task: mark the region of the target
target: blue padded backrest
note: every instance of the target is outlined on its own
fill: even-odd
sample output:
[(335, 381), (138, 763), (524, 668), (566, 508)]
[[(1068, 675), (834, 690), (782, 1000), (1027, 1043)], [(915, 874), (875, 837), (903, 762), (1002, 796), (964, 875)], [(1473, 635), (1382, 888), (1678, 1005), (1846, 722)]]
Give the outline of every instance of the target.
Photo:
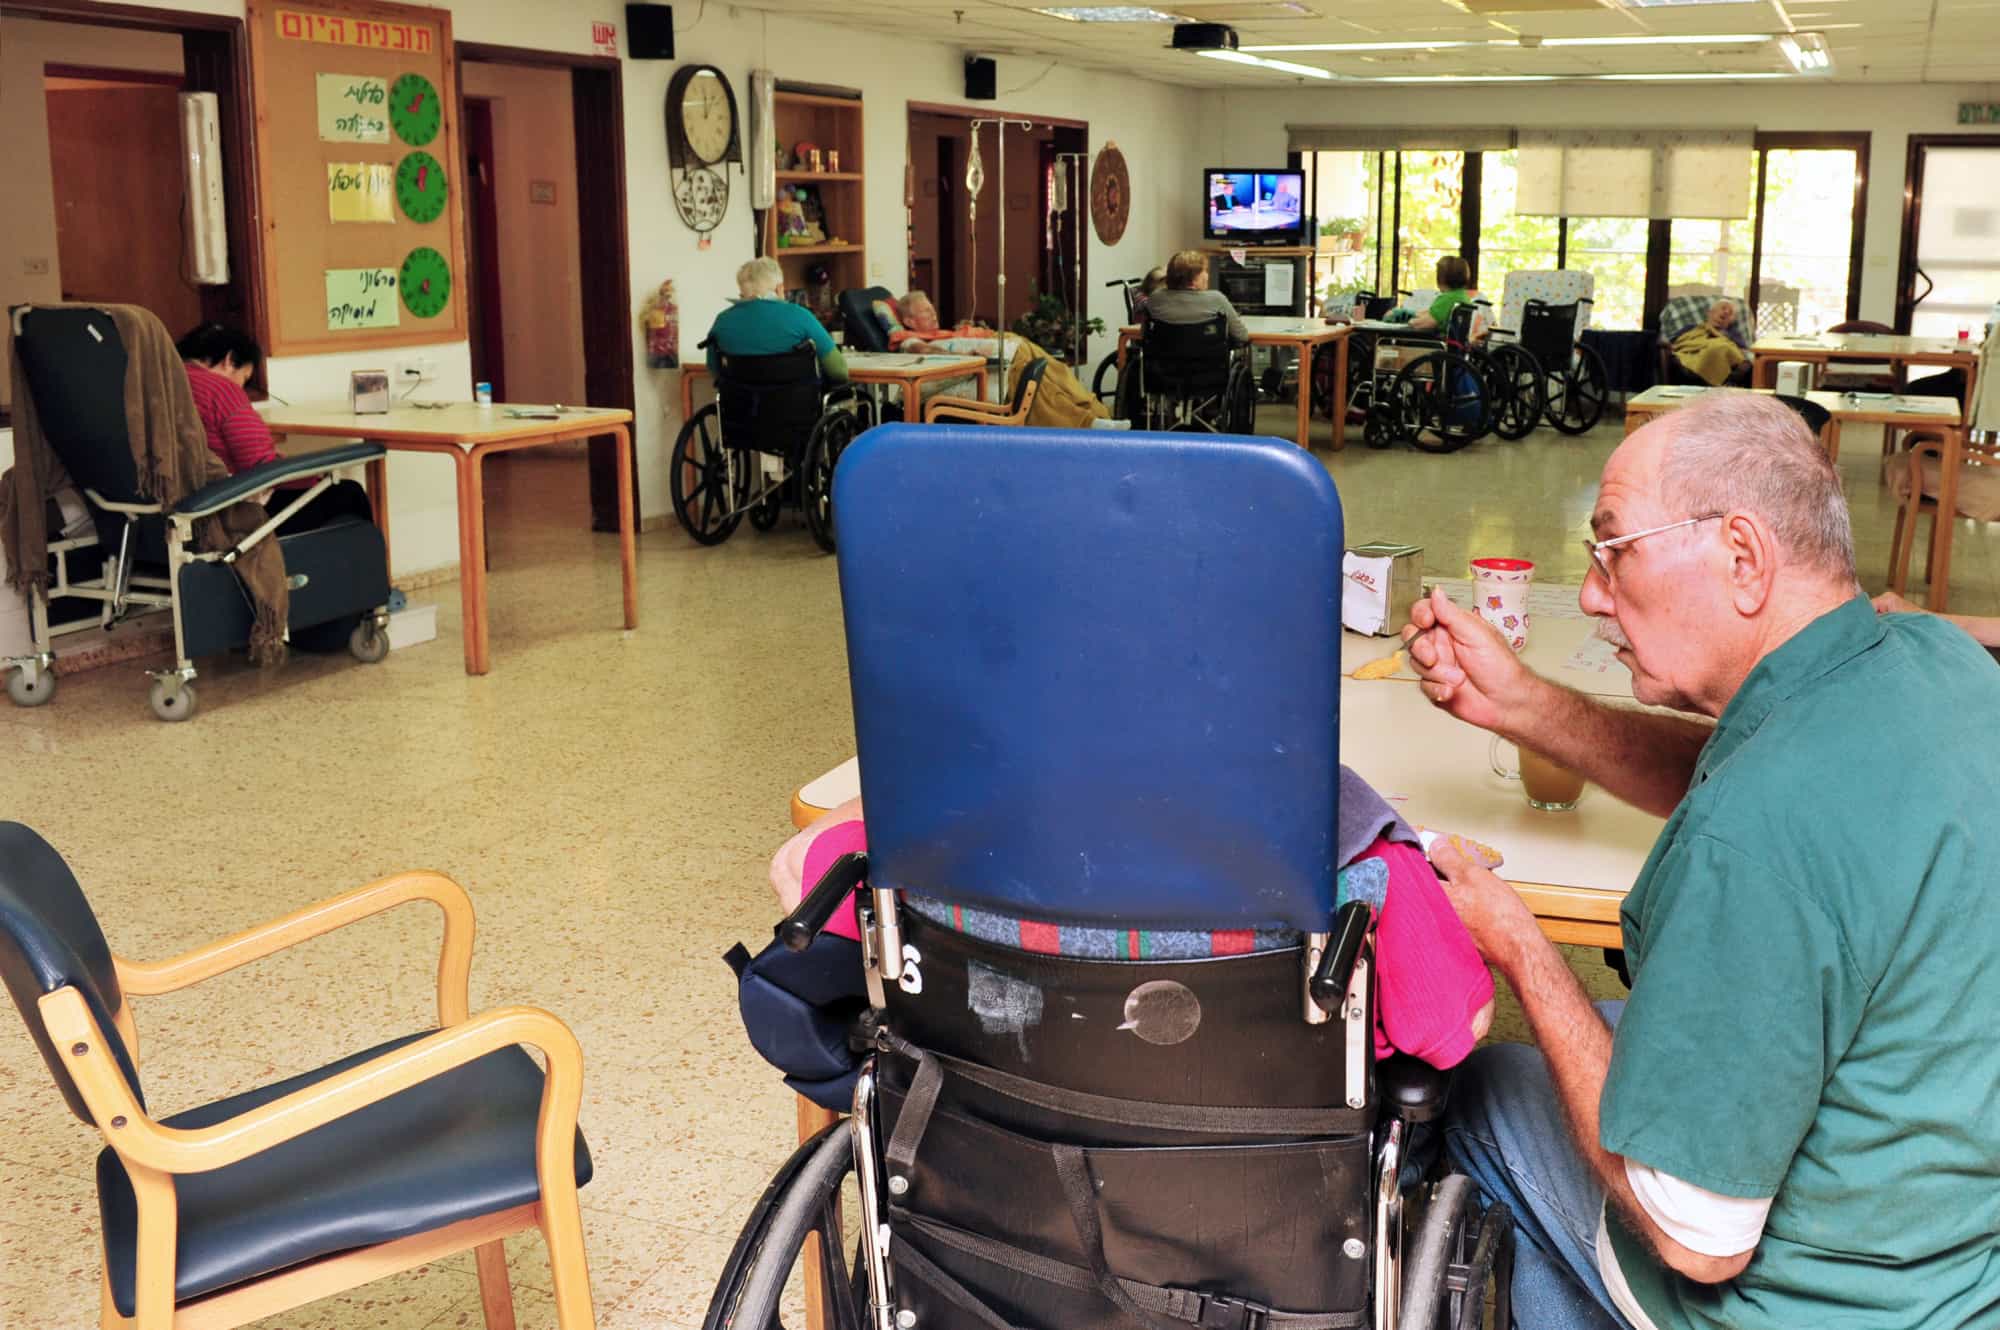
[(839, 566), (873, 882), (1031, 918), (1161, 929), (1278, 926), (1324, 931), (1333, 912), (1342, 518), (1332, 479), (1310, 453), (1274, 440), (1227, 436), (889, 424), (869, 431), (841, 457), (835, 479)]
[(71, 1109), (87, 1124), (91, 1117), (43, 1023), (37, 1004), (42, 996), (67, 985), (83, 994), (129, 1084), (138, 1094), (138, 1076), (112, 1021), (123, 1002), (111, 951), (82, 892), (60, 855), (38, 834), (20, 823), (0, 821), (0, 982), (4, 982)]
[(126, 351), (111, 315), (92, 307), (32, 308), (20, 314), (14, 348), (23, 365), (39, 422), (52, 450), (75, 481), (115, 502), (143, 502), (125, 412)]

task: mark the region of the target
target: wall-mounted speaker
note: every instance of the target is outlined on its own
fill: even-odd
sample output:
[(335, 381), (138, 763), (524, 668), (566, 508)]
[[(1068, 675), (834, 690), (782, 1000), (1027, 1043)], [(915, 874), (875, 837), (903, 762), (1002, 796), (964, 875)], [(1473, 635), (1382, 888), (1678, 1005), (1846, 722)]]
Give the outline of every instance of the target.
[(671, 5), (654, 3), (628, 3), (625, 8), (630, 57), (634, 59), (673, 59), (675, 54), (674, 31)]
[(996, 99), (997, 67), (996, 61), (991, 58), (968, 55), (965, 59), (965, 95), (968, 100), (992, 100)]

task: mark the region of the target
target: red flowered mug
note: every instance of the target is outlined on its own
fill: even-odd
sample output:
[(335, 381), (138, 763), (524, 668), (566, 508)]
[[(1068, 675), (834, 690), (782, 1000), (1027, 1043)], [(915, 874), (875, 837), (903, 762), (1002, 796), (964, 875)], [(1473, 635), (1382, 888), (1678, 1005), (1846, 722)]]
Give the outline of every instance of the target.
[(1480, 617), (1497, 629), (1518, 653), (1527, 643), (1529, 613), (1527, 602), (1534, 566), (1530, 560), (1493, 557), (1471, 560), (1475, 607)]

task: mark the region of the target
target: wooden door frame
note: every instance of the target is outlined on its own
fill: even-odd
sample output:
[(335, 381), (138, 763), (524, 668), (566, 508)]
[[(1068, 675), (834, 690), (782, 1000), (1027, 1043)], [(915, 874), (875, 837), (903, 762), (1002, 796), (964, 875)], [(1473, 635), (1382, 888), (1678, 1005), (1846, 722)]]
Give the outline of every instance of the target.
[(204, 319), (237, 324), (268, 346), (270, 341), (264, 282), (265, 263), (248, 34), (244, 18), (211, 13), (84, 0), (9, 0), (6, 17), (166, 33), (183, 38), (183, 88), (217, 93), (223, 130), (222, 166), (225, 196), (232, 205), (225, 211), (232, 277), (227, 286), (199, 286)]
[(1915, 272), (1916, 246), (1919, 233), (1925, 152), (1931, 148), (1989, 148), (2000, 150), (2000, 134), (1911, 134), (1906, 149), (1904, 205), (1901, 231), (1894, 325), (1898, 332), (1907, 335), (1912, 324), (1915, 305), (1908, 297)]
[(1856, 154), (1856, 177), (1851, 212), (1852, 222), (1845, 320), (1858, 320), (1865, 239), (1866, 214), (1872, 134), (1868, 131), (1847, 132), (1839, 131), (1775, 132), (1758, 131), (1754, 143), (1758, 160), (1753, 235), (1751, 279), (1747, 294), (1753, 317), (1760, 302), (1766, 211), (1768, 153), (1773, 150), (1812, 150), (1847, 149)]
[[(630, 314), (630, 248), (625, 176), (622, 61), (614, 57), (459, 41), (453, 46), (461, 100), (466, 63), (493, 63), (570, 71), (575, 125), (577, 180), (574, 196), (578, 215), (586, 396), (590, 405), (635, 410), (633, 324)], [(589, 441), (589, 486), (592, 530), (618, 531), (616, 443), (609, 435)], [(631, 468), (634, 511), (639, 511), (638, 467)], [(608, 99), (610, 114), (598, 117), (595, 101)], [(467, 163), (462, 158), (458, 165), (464, 180)]]

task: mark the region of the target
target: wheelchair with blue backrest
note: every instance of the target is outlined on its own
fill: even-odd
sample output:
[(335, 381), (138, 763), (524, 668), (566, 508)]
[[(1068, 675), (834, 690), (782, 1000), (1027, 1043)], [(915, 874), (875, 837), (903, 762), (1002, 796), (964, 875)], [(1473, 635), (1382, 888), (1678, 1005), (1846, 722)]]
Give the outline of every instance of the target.
[(732, 535), (745, 515), (760, 532), (775, 528), (787, 503), (799, 507), (814, 541), (826, 552), (834, 551), (831, 480), (838, 460), (849, 443), (876, 422), (876, 404), (856, 384), (823, 385), (817, 354), (808, 342), (787, 352), (758, 356), (717, 353), (716, 397), (686, 421), (675, 441), (668, 468), (673, 512), (688, 535), (703, 545), (718, 545)]
[[(346, 648), (361, 662), (377, 663), (387, 655), (388, 556), (381, 531), (370, 521), (346, 517), (304, 531), (279, 530), (281, 524), (333, 483), (330, 469), (380, 459), (385, 449), (375, 443), (353, 443), (279, 459), (212, 482), (170, 505), (144, 493), (126, 415), (128, 351), (109, 310), (83, 306), (13, 309), (14, 348), (51, 453), (75, 484), (82, 514), (68, 522), (59, 498), (48, 501), (48, 582), (28, 593), (33, 652), (0, 661), (11, 668), (7, 689), (16, 705), (42, 706), (55, 695), (54, 639), (92, 628), (110, 631), (138, 612), (167, 610), (174, 636), (174, 666), (151, 672), (150, 707), (161, 720), (182, 721), (196, 713), (195, 660), (248, 644), (256, 611), (231, 565), (266, 539), (278, 542), (289, 586), (286, 629), (289, 641), (313, 651)], [(289, 479), (316, 477), (307, 488), (264, 500), (269, 520), (224, 549), (202, 549), (196, 525)], [(152, 314), (132, 308), (130, 315), (157, 324)]]
[[(1305, 453), (1270, 439), (885, 426), (856, 443), (834, 483), (846, 530), (839, 559), (868, 850), (836, 860), (756, 959), (734, 954), (753, 1040), (800, 1091), (852, 1115), (799, 1147), (758, 1202), (717, 1283), (706, 1328), (798, 1325), (787, 1283), (802, 1253), (818, 1266), (813, 1323), (836, 1330), (1334, 1330), (1480, 1326), (1492, 1298), (1504, 1327), (1512, 1224), (1503, 1206), (1480, 1210), (1468, 1178), (1430, 1175), (1411, 1159), (1412, 1132), (1442, 1113), (1447, 1074), (1374, 1052), (1369, 906), (1335, 899), (1342, 514), (1328, 473)], [(855, 939), (824, 930), (851, 898)], [(804, 1004), (774, 1002), (779, 967)], [(859, 1239), (850, 1266), (839, 1235), (849, 1219)]]

